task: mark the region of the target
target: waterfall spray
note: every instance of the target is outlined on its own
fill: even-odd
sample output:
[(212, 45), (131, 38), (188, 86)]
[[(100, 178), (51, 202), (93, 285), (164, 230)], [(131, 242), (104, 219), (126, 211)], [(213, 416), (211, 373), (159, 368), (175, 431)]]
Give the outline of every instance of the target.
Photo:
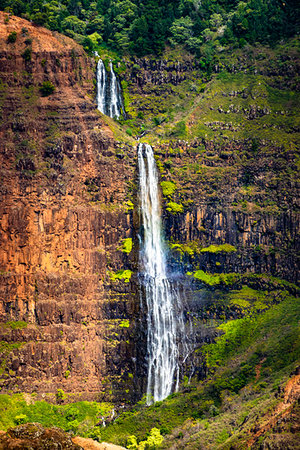
[(147, 144), (138, 144), (139, 183), (140, 193), (140, 204), (143, 229), (142, 246), (140, 254), (140, 265), (143, 273), (147, 312), (147, 342), (148, 364), (147, 395), (147, 404), (165, 399), (174, 389), (178, 389), (179, 379), (179, 354), (177, 342), (179, 335), (183, 335), (183, 323), (182, 310), (179, 293), (172, 285), (167, 278), (165, 256), (162, 233), (161, 211), (158, 184), (158, 174), (152, 148)]

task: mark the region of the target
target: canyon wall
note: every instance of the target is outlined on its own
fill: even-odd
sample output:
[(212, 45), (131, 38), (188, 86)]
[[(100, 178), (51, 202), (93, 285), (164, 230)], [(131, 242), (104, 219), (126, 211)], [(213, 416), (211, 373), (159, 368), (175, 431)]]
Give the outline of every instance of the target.
[[(122, 280), (112, 283), (107, 273), (108, 269), (114, 272), (129, 264), (127, 255), (121, 251), (123, 239), (132, 235), (132, 215), (126, 206), (128, 187), (134, 174), (133, 151), (131, 147), (116, 141), (108, 125), (104, 122), (96, 108), (94, 97), (95, 61), (87, 56), (81, 47), (68, 38), (35, 26), (24, 20), (0, 13), (1, 41), (0, 67), (1, 79), (1, 208), (0, 238), (1, 242), (1, 344), (2, 348), (1, 387), (4, 392), (9, 390), (55, 394), (58, 389), (74, 393), (74, 398), (98, 398), (104, 391), (109, 398), (113, 378), (120, 386), (120, 378), (131, 363), (129, 328), (120, 326), (123, 319), (133, 315), (135, 308), (135, 296)], [(50, 82), (56, 91), (48, 96), (43, 96), (41, 89), (44, 82)], [(8, 43), (7, 38), (13, 32), (17, 33), (16, 43)], [(118, 284), (126, 285), (124, 289), (115, 290)]]
[[(298, 131), (284, 122), (286, 111), (278, 113), (280, 105), (266, 105), (265, 78), (248, 79), (249, 85), (228, 86), (220, 80), (210, 82), (199, 61), (187, 56), (179, 61), (160, 59), (123, 59), (125, 71), (119, 73), (124, 85), (129, 127), (136, 127), (137, 133), (124, 133), (118, 124), (97, 111), (95, 100), (95, 62), (71, 39), (35, 26), (24, 20), (0, 12), (0, 108), (1, 202), (0, 206), (1, 276), (1, 369), (0, 384), (3, 392), (33, 392), (48, 399), (62, 401), (66, 393), (69, 399), (111, 399), (119, 402), (138, 399), (145, 390), (146, 324), (140, 320), (140, 297), (137, 272), (139, 218), (137, 212), (136, 142), (129, 135), (141, 133), (153, 145), (162, 181), (174, 184), (175, 189), (163, 194), (163, 217), (169, 249), (169, 261), (186, 296), (186, 309), (194, 318), (194, 345), (212, 341), (217, 334), (215, 327), (220, 317), (241, 317), (240, 308), (224, 305), (224, 294), (185, 274), (199, 270), (217, 275), (232, 273), (267, 274), (266, 279), (249, 278), (251, 286), (257, 289), (269, 289), (267, 275), (297, 282), (296, 253), (299, 228), (297, 209), (295, 142)], [(274, 89), (296, 89), (296, 61), (289, 55), (279, 71), (277, 64), (257, 65), (257, 74), (267, 77)], [(242, 58), (229, 64), (225, 61), (214, 68), (216, 73), (226, 70), (234, 74), (253, 72), (253, 61)], [(187, 363), (201, 376), (205, 376), (205, 364), (199, 353)], [(283, 128), (274, 128), (270, 140), (268, 119)], [(15, 31), (17, 35), (15, 42), (8, 42), (8, 36)], [(229, 252), (219, 247), (225, 244), (230, 245)], [(286, 94), (292, 113), (294, 105)], [(232, 117), (241, 122), (235, 126)]]

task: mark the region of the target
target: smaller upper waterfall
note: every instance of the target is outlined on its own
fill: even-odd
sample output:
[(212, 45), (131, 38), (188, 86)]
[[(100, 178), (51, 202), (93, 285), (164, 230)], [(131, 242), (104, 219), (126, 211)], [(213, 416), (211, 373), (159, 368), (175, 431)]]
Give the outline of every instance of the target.
[(125, 113), (122, 98), (121, 91), (121, 87), (113, 69), (113, 65), (110, 61), (110, 72), (108, 76), (103, 62), (100, 58), (97, 65), (97, 106), (100, 112), (113, 118), (115, 117), (118, 118)]
[(97, 65), (97, 106), (101, 113), (106, 114), (107, 114), (106, 105), (106, 91), (107, 77), (105, 67), (103, 62), (100, 58)]
[(115, 74), (113, 68), (112, 62), (110, 62), (110, 72), (111, 76), (110, 81), (110, 95), (109, 110), (109, 114), (107, 114), (111, 117), (115, 117), (119, 118), (121, 114), (121, 106), (122, 106), (120, 97), (119, 93), (120, 89), (120, 87)]

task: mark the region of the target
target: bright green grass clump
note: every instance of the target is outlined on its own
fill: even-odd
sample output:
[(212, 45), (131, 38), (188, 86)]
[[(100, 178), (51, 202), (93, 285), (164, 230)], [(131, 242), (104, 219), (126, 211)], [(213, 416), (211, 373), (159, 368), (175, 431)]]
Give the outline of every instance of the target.
[(121, 249), (123, 253), (129, 254), (132, 250), (133, 245), (132, 238), (125, 238), (123, 241), (122, 245), (122, 249)]
[(172, 213), (172, 214), (176, 214), (184, 212), (183, 211), (183, 205), (175, 202), (170, 201), (172, 202), (168, 202), (167, 205), (166, 210)]
[(211, 253), (232, 253), (237, 251), (237, 249), (233, 246), (229, 244), (223, 244), (219, 245), (210, 245), (209, 247), (203, 248), (201, 249), (201, 253), (206, 253), (204, 252)]
[(199, 254), (201, 250), (201, 245), (200, 247), (199, 241), (195, 240), (193, 241), (188, 241), (184, 243), (174, 242), (170, 242), (170, 247), (173, 251), (177, 252), (182, 256), (185, 254), (190, 255), (188, 256), (194, 257), (195, 254)]
[(167, 197), (169, 197), (173, 195), (177, 188), (175, 183), (171, 181), (163, 181), (159, 184), (161, 184), (162, 191), (164, 196)]
[(116, 272), (115, 273), (110, 271), (109, 273), (108, 273), (111, 280), (112, 281), (122, 280), (125, 282), (129, 282), (131, 278), (132, 274), (132, 271), (128, 269), (124, 270), (120, 270)]
[(240, 279), (240, 275), (236, 273), (232, 273), (224, 274), (225, 273), (217, 274), (213, 274), (205, 272), (202, 270), (197, 270), (195, 273), (189, 272), (186, 274), (189, 276), (193, 276), (195, 279), (200, 281), (207, 285), (211, 286), (222, 285), (226, 286), (231, 285), (235, 283)]
[(212, 286), (220, 284), (220, 276), (207, 273), (202, 270), (199, 270), (194, 273), (194, 278), (210, 286)]

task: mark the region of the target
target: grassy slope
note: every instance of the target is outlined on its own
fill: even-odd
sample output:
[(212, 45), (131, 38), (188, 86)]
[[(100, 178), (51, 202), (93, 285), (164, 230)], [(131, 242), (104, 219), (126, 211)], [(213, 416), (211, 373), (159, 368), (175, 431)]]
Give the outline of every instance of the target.
[[(188, 448), (189, 441), (193, 442), (191, 448), (217, 448), (226, 441), (231, 442), (243, 441), (245, 434), (253, 424), (257, 415), (261, 416), (279, 401), (275, 397), (279, 386), (287, 380), (289, 375), (295, 368), (300, 357), (299, 322), (300, 317), (299, 302), (296, 298), (286, 295), (285, 299), (260, 315), (255, 314), (255, 302), (244, 318), (230, 321), (219, 328), (226, 333), (219, 338), (216, 344), (206, 345), (204, 349), (212, 375), (202, 383), (195, 382), (185, 387), (183, 393), (173, 394), (164, 402), (123, 415), (114, 425), (103, 431), (102, 435), (104, 439), (125, 444), (126, 434), (136, 434), (140, 439), (154, 426), (167, 433), (179, 424), (184, 423), (172, 435), (166, 437), (166, 447), (181, 438), (185, 443), (183, 448)], [(238, 295), (236, 291), (232, 295), (228, 294), (230, 301), (236, 301)], [(247, 415), (247, 425), (241, 431), (240, 426)], [(261, 292), (257, 292), (256, 301), (261, 302)], [(265, 294), (265, 301), (269, 300)], [(253, 301), (253, 289), (251, 295)]]
[[(116, 443), (125, 444), (129, 435), (134, 435), (143, 440), (152, 427), (158, 427), (165, 436), (164, 444), (166, 448), (176, 444), (177, 448), (229, 448), (229, 445), (237, 445), (242, 449), (248, 436), (249, 429), (282, 400), (274, 396), (278, 394), (278, 387), (285, 383), (296, 366), (300, 356), (299, 324), (300, 320), (299, 300), (289, 295), (287, 291), (282, 291), (276, 296), (251, 289), (244, 286), (242, 290), (227, 293), (227, 301), (238, 305), (244, 309), (244, 317), (221, 325), (220, 330), (225, 333), (218, 338), (216, 344), (206, 345), (202, 350), (206, 354), (207, 364), (210, 370), (210, 376), (203, 382), (193, 381), (189, 384), (185, 383), (181, 392), (171, 396), (165, 401), (146, 408), (141, 401), (132, 411), (121, 414), (114, 424), (100, 429), (94, 425), (100, 421), (101, 416), (109, 416), (111, 405), (82, 402), (71, 405), (51, 405), (45, 402), (34, 402), (34, 395), (24, 400), (21, 395), (0, 396), (1, 419), (0, 428), (5, 429), (18, 423), (22, 414), (27, 415), (24, 420), (40, 422), (46, 426), (55, 425), (82, 435), (96, 437)], [(271, 307), (261, 314), (257, 313), (271, 303)], [(274, 304), (274, 297), (281, 303)]]

